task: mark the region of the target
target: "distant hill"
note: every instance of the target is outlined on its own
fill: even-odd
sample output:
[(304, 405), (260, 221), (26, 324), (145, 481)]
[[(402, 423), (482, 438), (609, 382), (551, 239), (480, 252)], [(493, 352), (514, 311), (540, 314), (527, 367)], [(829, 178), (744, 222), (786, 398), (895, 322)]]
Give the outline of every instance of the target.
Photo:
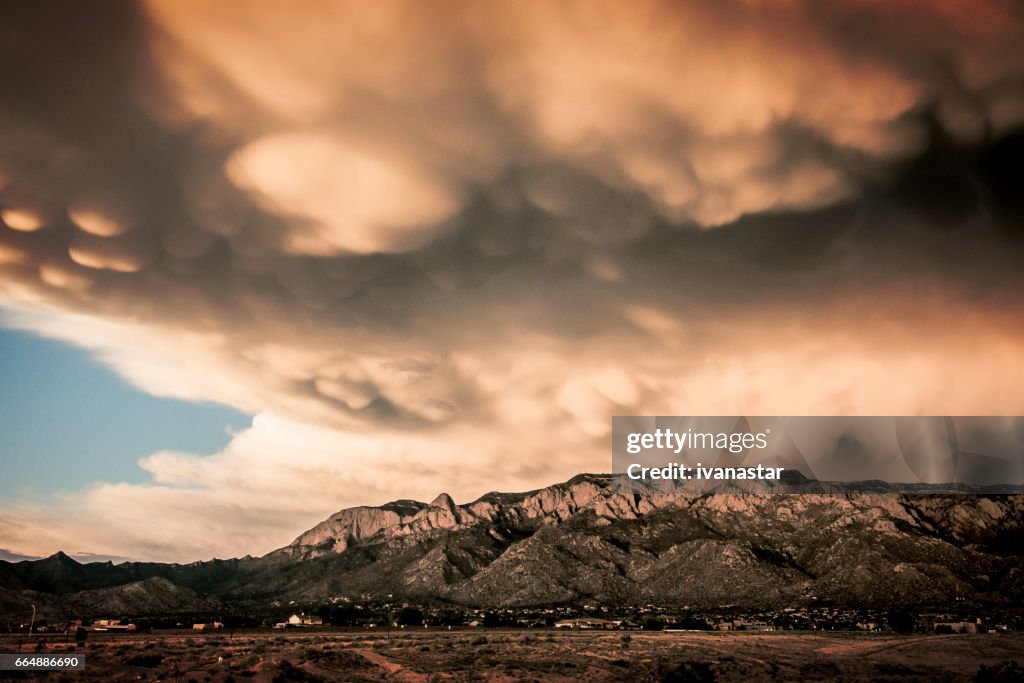
[(525, 493), (491, 493), (462, 506), (443, 493), (430, 503), (403, 500), (381, 506), (344, 509), (297, 537), (291, 544), (260, 558), (220, 560), (183, 565), (152, 563), (79, 563), (62, 553), (37, 561), (0, 562), (0, 613), (20, 612), (32, 601), (53, 612), (98, 615), (193, 613), (216, 608), (260, 609), (275, 601), (318, 601), (337, 596), (387, 596), (424, 601), (445, 601), (471, 606), (526, 606), (596, 602), (612, 605), (655, 603), (696, 607), (773, 608), (828, 602), (856, 607), (945, 606), (972, 604), (1011, 605), (1024, 603), (1024, 495), (927, 495), (879, 492), (786, 495), (713, 492), (703, 494), (623, 493), (608, 475), (579, 475), (568, 482)]
[(4, 548), (0, 548), (0, 561), (16, 561), (40, 559), (35, 557), (12, 552)]

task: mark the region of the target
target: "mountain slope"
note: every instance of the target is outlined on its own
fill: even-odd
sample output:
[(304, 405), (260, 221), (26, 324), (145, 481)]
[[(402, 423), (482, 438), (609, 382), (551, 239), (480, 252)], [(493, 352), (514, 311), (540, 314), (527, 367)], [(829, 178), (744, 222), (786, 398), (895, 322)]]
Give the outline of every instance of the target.
[(147, 583), (151, 602), (167, 610), (216, 604), (257, 609), (275, 600), (319, 601), (338, 596), (358, 598), (394, 596), (414, 600), (442, 600), (472, 606), (524, 606), (595, 601), (610, 604), (674, 604), (701, 607), (780, 607), (824, 601), (855, 606), (942, 606), (965, 603), (1012, 604), (1024, 598), (1024, 496), (926, 495), (895, 493), (802, 494), (798, 495), (722, 493), (682, 494), (622, 492), (610, 476), (581, 475), (565, 483), (522, 494), (492, 493), (460, 506), (444, 493), (428, 504), (408, 501), (342, 510), (296, 538), (294, 542), (263, 557), (176, 565), (138, 563), (81, 565), (62, 555), (34, 562), (0, 563), (0, 582), (5, 604), (18, 605), (26, 592), (64, 595), (82, 610), (103, 610), (104, 603), (129, 612), (135, 603), (103, 591), (158, 578), (165, 583)]

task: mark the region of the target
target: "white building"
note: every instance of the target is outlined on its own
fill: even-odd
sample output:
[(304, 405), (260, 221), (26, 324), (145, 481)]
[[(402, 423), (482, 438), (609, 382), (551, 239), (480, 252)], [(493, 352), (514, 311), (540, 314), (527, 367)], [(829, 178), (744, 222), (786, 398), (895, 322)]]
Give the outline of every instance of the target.
[(322, 617), (305, 615), (294, 614), (289, 617), (287, 625), (296, 627), (303, 626), (314, 626), (323, 625)]

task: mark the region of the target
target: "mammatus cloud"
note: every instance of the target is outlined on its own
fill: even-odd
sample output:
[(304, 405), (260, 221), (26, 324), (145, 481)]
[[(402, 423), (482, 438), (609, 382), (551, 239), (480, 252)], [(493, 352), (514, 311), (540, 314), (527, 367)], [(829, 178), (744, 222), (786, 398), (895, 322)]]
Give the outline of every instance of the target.
[(143, 462), (153, 481), (144, 485), (98, 483), (45, 504), (11, 503), (1, 510), (0, 546), (35, 555), (65, 549), (167, 560), (268, 551), (343, 505), (448, 492), (463, 500), (493, 489), (522, 490), (608, 465), (607, 439), (612, 414), (1012, 414), (1024, 411), (1024, 394), (1006, 369), (1021, 366), (1019, 215), (1007, 209), (1007, 150), (1024, 121), (1024, 21), (1013, 3), (718, 3), (684, 8), (675, 3), (450, 3), (443, 12), (420, 3), (246, 3), (173, 2), (84, 9), (68, 30), (21, 9), (12, 22), (37, 41), (0, 40), (7, 76), (21, 85), (0, 96), (0, 284), (9, 324), (84, 346), (135, 384), (155, 394), (228, 403), (258, 416), (221, 454), (154, 454)]
[[(643, 195), (650, 211), (668, 220), (718, 226), (752, 212), (825, 205), (856, 191), (865, 178), (928, 144), (919, 113), (932, 107), (948, 133), (967, 143), (1018, 124), (1024, 112), (1019, 86), (1024, 70), (1007, 56), (1016, 52), (1022, 19), (1009, 3), (992, 2), (968, 8), (954, 4), (844, 2), (822, 8), (812, 3), (719, 2), (709, 7), (682, 7), (675, 3), (536, 3), (525, 9), (516, 3), (457, 3), (440, 15), (418, 3), (394, 2), (370, 12), (352, 3), (319, 3), (296, 9), (263, 2), (242, 20), (233, 10), (196, 3), (152, 2), (149, 11), (162, 35), (159, 65), (176, 86), (181, 118), (195, 117), (236, 130), (243, 97), (247, 127), (230, 167), (245, 188), (258, 190), (280, 212), (309, 218), (323, 231), (306, 244), (311, 253), (366, 251), (368, 245), (350, 244), (364, 227), (387, 234), (399, 224), (431, 234), (457, 208), (457, 193), (486, 182), (506, 167), (540, 162), (568, 165), (620, 193)], [(574, 201), (556, 191), (540, 208), (558, 214)], [(383, 196), (389, 189), (403, 196), (401, 217)], [(630, 225), (619, 223), (608, 238), (628, 238)], [(377, 245), (377, 251), (406, 250), (402, 241)], [(246, 166), (260, 166), (255, 178), (243, 177)], [(357, 181), (350, 176), (372, 162)]]

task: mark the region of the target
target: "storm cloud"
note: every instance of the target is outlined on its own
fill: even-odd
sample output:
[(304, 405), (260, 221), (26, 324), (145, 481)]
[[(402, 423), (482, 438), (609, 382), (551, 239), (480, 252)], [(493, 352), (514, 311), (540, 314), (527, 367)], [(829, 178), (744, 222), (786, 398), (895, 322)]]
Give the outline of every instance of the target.
[[(219, 454), (156, 453), (143, 462), (151, 484), (101, 483), (42, 508), (16, 502), (1, 511), (0, 546), (39, 555), (77, 534), (94, 552), (175, 560), (265, 551), (343, 505), (450, 492), (458, 498), (539, 485), (607, 465), (612, 414), (1020, 414), (1024, 392), (1008, 370), (1023, 365), (1021, 153), (1024, 121), (1024, 13), (1012, 2), (640, 3), (204, 2), (154, 1), (5, 6), (0, 38), (0, 298), (9, 324), (86, 347), (136, 385), (154, 394), (220, 402), (257, 414), (253, 426)], [(95, 534), (56, 518), (69, 503), (84, 509)], [(138, 512), (112, 516), (99, 498)], [(155, 536), (143, 524), (173, 517)], [(199, 514), (207, 534), (190, 532)], [(49, 537), (34, 535), (48, 518)]]

